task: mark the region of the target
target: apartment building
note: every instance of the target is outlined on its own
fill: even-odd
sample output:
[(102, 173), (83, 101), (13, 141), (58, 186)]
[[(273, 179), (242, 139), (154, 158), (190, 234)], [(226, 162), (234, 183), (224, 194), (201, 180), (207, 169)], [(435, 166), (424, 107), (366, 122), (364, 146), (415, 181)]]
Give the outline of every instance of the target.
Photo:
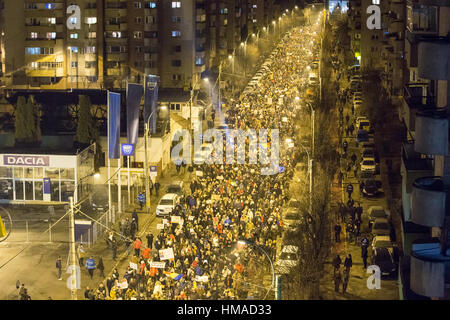
[(95, 0), (27, 0), (7, 1), (3, 0), (1, 13), (2, 85), (10, 89), (34, 90), (105, 89), (111, 88), (124, 89), (126, 81), (141, 82), (144, 74), (156, 74), (160, 76), (162, 87), (187, 89), (194, 83), (198, 82), (202, 73), (234, 50), (248, 35), (259, 30), (274, 17), (273, 0), (185, 0), (179, 1)]
[(447, 108), (450, 103), (450, 41), (449, 37), (450, 1), (410, 1), (405, 3), (406, 9), (405, 56), (406, 63), (405, 74), (405, 84), (402, 91), (399, 115), (407, 130), (407, 141), (403, 142), (401, 171), (402, 177), (402, 201), (403, 213), (402, 236), (405, 256), (402, 260), (401, 279), (404, 289), (402, 293), (405, 298), (421, 298), (450, 299), (450, 195), (449, 117)]
[(189, 86), (193, 78), (199, 78), (205, 67), (204, 52), (195, 50), (196, 30), (197, 22), (204, 25), (205, 16), (198, 17), (196, 8), (197, 2), (205, 2), (193, 0), (171, 1), (92, 0), (19, 0), (2, 2), (3, 8), (1, 12), (3, 86), (14, 89), (51, 89), (55, 90), (86, 89), (125, 88), (126, 81), (141, 82), (144, 74), (156, 74), (160, 76), (162, 87), (183, 88)]

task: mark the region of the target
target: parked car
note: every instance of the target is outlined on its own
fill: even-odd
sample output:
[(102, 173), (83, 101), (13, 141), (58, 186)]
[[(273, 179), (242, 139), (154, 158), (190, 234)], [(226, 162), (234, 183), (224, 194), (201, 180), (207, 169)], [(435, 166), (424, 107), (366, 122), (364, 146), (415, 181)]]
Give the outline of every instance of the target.
[(385, 218), (376, 218), (373, 223), (371, 233), (376, 236), (379, 235), (387, 235), (389, 236), (391, 232), (391, 229), (389, 221)]
[(373, 252), (372, 258), (371, 259), (371, 263), (372, 265), (376, 265), (380, 268), (381, 274), (381, 276), (392, 276), (396, 275), (397, 267), (395, 261), (394, 263), (394, 258), (387, 248), (376, 248)]
[(355, 121), (356, 127), (358, 128), (360, 127), (360, 123), (362, 122), (366, 122), (370, 120), (367, 117), (363, 116), (358, 116)]
[(184, 188), (183, 190), (184, 182), (182, 181), (174, 181), (168, 186), (167, 191), (167, 193), (172, 193), (180, 195), (178, 196), (183, 196), (184, 194)]
[(363, 103), (362, 100), (357, 100), (353, 102), (354, 109), (357, 110), (361, 107), (362, 103)]
[(363, 186), (362, 190), (363, 196), (372, 197), (377, 195), (381, 193), (380, 192), (381, 183), (382, 182), (371, 179), (370, 179), (363, 181)]
[(178, 195), (174, 193), (166, 193), (160, 200), (156, 208), (156, 216), (158, 217), (163, 216), (167, 216), (172, 212), (176, 205), (179, 199)]
[(297, 266), (299, 262), (298, 259), (298, 246), (292, 245), (285, 245), (282, 249), (280, 255), (277, 260), (275, 265), (278, 273), (283, 274), (289, 273), (290, 269)]
[(356, 137), (356, 144), (358, 147), (360, 143), (366, 142), (373, 143), (373, 136), (369, 134), (366, 130), (361, 130), (360, 128), (357, 132)]
[(358, 91), (357, 91), (353, 93), (353, 97), (354, 99), (356, 98), (362, 100), (362, 92)]
[(386, 248), (391, 251), (393, 251), (394, 245), (391, 240), (389, 236), (383, 235), (378, 235), (380, 236), (375, 236), (372, 241), (371, 246), (372, 250), (374, 250), (377, 248)]
[(300, 201), (298, 199), (292, 198), (288, 201), (287, 207), (292, 208), (298, 208), (300, 205)]
[(371, 172), (375, 173), (376, 171), (376, 164), (374, 160), (363, 159), (360, 164), (361, 173), (362, 172)]
[(375, 163), (379, 163), (379, 158), (378, 154), (375, 149), (371, 148), (363, 148), (361, 154), (362, 159), (370, 159), (375, 161)]
[(369, 221), (373, 223), (376, 220), (374, 219), (382, 218), (386, 219), (388, 216), (388, 214), (382, 206), (370, 206), (367, 212), (368, 214)]
[(283, 213), (283, 225), (288, 229), (295, 229), (301, 222), (301, 217), (297, 208), (290, 207), (286, 209), (285, 209)]

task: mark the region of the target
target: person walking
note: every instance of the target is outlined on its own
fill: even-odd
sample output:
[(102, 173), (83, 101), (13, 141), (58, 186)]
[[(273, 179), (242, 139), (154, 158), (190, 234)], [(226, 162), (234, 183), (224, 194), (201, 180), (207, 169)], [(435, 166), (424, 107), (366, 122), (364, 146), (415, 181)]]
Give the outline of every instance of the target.
[(138, 201), (140, 206), (140, 210), (144, 209), (143, 208), (144, 203), (145, 199), (145, 196), (143, 192), (141, 192), (138, 196)]
[(364, 267), (364, 269), (367, 269), (367, 264), (368, 252), (367, 247), (363, 246), (362, 249), (362, 256)]
[(349, 273), (352, 266), (352, 258), (351, 254), (348, 254), (348, 255), (345, 259), (344, 263), (345, 271)]
[(117, 243), (115, 239), (111, 242), (112, 252), (112, 257), (113, 261), (116, 261), (117, 249)]
[(341, 224), (336, 223), (334, 227), (335, 235), (335, 241), (336, 243), (340, 242), (340, 237), (341, 229), (342, 229), (340, 225)]
[(147, 242), (147, 247), (151, 249), (152, 249), (153, 245), (153, 238), (154, 238), (153, 234), (149, 233), (148, 232), (146, 236)]
[(157, 180), (155, 184), (154, 183), (156, 194), (156, 196), (160, 196), (159, 195), (160, 184)]
[(347, 293), (346, 292), (349, 280), (349, 271), (345, 270), (343, 274), (343, 282), (342, 284), (343, 294)]
[(339, 292), (339, 288), (342, 281), (342, 277), (341, 272), (337, 271), (339, 272), (336, 272), (334, 276), (335, 292)]
[(84, 244), (80, 244), (78, 247), (77, 254), (78, 252), (79, 264), (81, 268), (84, 264), (84, 259), (86, 255), (85, 252), (83, 245)]
[(100, 273), (100, 277), (103, 278), (104, 278), (104, 266), (102, 256), (100, 256), (99, 259), (98, 263), (97, 268), (98, 269)]
[(59, 255), (56, 261), (57, 274), (57, 278), (58, 280), (62, 280), (62, 276), (61, 278), (62, 272), (62, 261), (60, 256)]
[(151, 196), (153, 195), (153, 191), (154, 185), (152, 179), (149, 179), (149, 183), (150, 195)]
[(93, 274), (95, 269), (96, 269), (96, 263), (92, 256), (90, 256), (90, 258), (86, 261), (86, 265), (85, 265), (87, 269), (91, 279), (93, 278)]
[(140, 251), (142, 244), (142, 242), (139, 237), (135, 238), (135, 240), (133, 244), (134, 250), (135, 248), (135, 256), (138, 257), (140, 256)]
[(137, 210), (133, 210), (132, 217), (136, 223), (136, 231), (139, 231), (139, 224), (138, 215), (136, 211)]
[(340, 266), (342, 262), (342, 261), (339, 255), (337, 254), (333, 261), (334, 270), (334, 274), (336, 274), (336, 272), (339, 272)]

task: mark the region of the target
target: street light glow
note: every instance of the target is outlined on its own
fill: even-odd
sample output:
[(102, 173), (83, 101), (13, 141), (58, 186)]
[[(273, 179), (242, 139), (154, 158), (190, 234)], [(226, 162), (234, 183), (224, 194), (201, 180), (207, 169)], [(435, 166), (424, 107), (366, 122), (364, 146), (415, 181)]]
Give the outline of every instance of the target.
[(300, 100), (300, 98), (301, 97), (297, 96), (296, 95), (295, 100), (299, 101), (297, 100)]
[(202, 79), (206, 82), (209, 82), (209, 79), (207, 78)]
[(244, 46), (244, 42), (241, 42), (241, 46)]
[(96, 179), (100, 178), (100, 174), (98, 172), (94, 174), (94, 178)]
[(228, 55), (228, 58), (231, 59), (232, 59), (232, 55)]

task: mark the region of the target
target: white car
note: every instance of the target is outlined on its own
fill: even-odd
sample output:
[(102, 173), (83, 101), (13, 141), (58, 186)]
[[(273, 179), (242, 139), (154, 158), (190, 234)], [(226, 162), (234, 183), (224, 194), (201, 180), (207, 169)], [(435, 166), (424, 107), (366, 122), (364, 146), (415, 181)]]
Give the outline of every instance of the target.
[(157, 217), (164, 216), (168, 216), (172, 212), (176, 205), (179, 199), (179, 195), (178, 195), (174, 193), (168, 193), (163, 196), (160, 200), (156, 208), (156, 215)]
[(278, 273), (283, 274), (289, 273), (290, 269), (297, 266), (299, 262), (298, 259), (298, 250), (299, 250), (298, 246), (292, 245), (285, 245), (282, 249), (280, 255), (277, 260), (275, 265), (278, 272)]
[(368, 172), (375, 173), (376, 169), (376, 163), (374, 159), (363, 159), (361, 163), (360, 164), (361, 168), (361, 172)]
[(394, 246), (389, 236), (385, 235), (378, 235), (373, 238), (371, 246), (372, 250), (375, 250), (375, 248), (387, 248), (390, 252), (392, 255)]

